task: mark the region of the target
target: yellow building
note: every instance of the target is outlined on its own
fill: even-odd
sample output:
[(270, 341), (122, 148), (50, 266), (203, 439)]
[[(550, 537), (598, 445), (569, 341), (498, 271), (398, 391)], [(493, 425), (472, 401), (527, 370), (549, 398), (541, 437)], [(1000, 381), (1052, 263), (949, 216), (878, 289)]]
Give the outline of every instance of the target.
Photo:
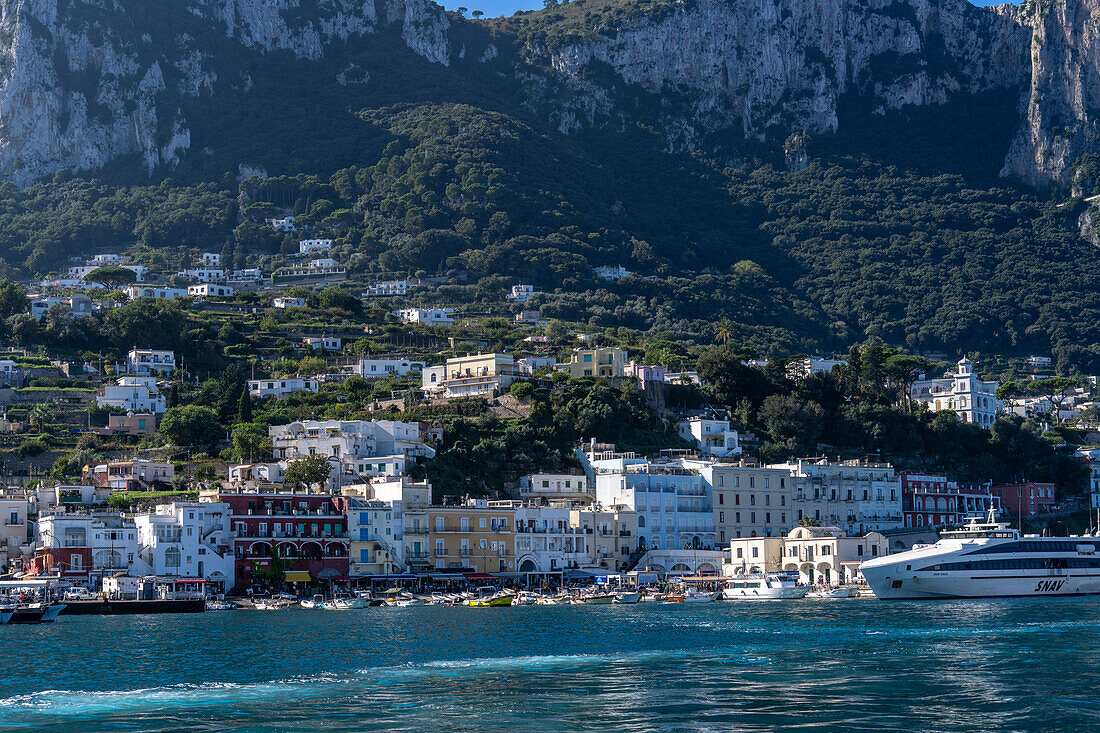
[(515, 510), (511, 502), (491, 503), (485, 500), (472, 500), (458, 506), (433, 506), (428, 509), (429, 542), (432, 564), (437, 568), (469, 568), (474, 571), (484, 573), (515, 572), (514, 537), (514, 522)]
[(457, 397), (482, 395), (505, 391), (516, 379), (514, 360), (510, 354), (474, 354), (473, 355), (448, 359), (445, 365), (426, 368), (422, 370), (422, 391), (431, 396)]
[(574, 349), (570, 362), (558, 366), (557, 369), (568, 372), (572, 378), (591, 376), (610, 378), (620, 377), (624, 376), (624, 368), (627, 362), (627, 352), (617, 347), (598, 347), (590, 349)]

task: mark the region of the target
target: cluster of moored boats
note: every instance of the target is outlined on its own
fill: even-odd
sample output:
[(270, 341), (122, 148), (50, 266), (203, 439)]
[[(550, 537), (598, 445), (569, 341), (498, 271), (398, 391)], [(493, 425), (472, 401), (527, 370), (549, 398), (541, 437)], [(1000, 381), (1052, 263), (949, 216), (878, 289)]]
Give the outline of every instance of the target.
[[(536, 591), (499, 589), (495, 587), (485, 587), (470, 591), (414, 595), (408, 591), (394, 588), (378, 596), (362, 591), (339, 593), (333, 596), (316, 595), (305, 600), (284, 594), (252, 598), (250, 607), (260, 610), (279, 610), (295, 607), (323, 610), (345, 610), (372, 607), (458, 606), (491, 607), (537, 605), (593, 605), (634, 604), (644, 602), (685, 603), (709, 603), (721, 600), (766, 600), (806, 598), (845, 598), (857, 595), (857, 591), (849, 587), (819, 588), (797, 584), (797, 574), (771, 573), (763, 575), (749, 575), (715, 581), (706, 587), (689, 585), (673, 586), (664, 590), (653, 588), (630, 589), (598, 587)], [(208, 602), (207, 610), (230, 610), (244, 606), (228, 601)]]

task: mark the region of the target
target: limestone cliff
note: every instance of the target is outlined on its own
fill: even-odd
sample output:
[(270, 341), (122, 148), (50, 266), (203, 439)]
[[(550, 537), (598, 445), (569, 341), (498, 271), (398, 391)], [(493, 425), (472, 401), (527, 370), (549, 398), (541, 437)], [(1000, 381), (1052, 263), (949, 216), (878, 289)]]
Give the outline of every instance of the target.
[(245, 55), (286, 51), (303, 60), (319, 59), (333, 43), (374, 33), (393, 24), (409, 48), (433, 62), (449, 64), (448, 20), (439, 7), (425, 0), (369, 0), (321, 0), (312, 4), (293, 0), (164, 0), (0, 0), (0, 172), (21, 185), (59, 170), (94, 170), (119, 157), (139, 155), (149, 170), (173, 166), (191, 145), (188, 121), (180, 111), (180, 98), (195, 98), (213, 90), (219, 83), (248, 87), (247, 73), (225, 62)]
[[(697, 147), (716, 134), (785, 139), (792, 133), (836, 131), (843, 100), (857, 97), (873, 112), (942, 104), (980, 93), (1001, 95), (1019, 108), (1019, 130), (1002, 170), (1035, 185), (1066, 180), (1074, 160), (1100, 146), (1100, 0), (1034, 0), (1020, 7), (976, 8), (964, 0), (674, 0), (644, 4), (610, 0), (574, 0), (563, 13), (553, 9), (488, 26), (454, 19), (428, 0), (0, 0), (0, 174), (21, 185), (61, 170), (95, 170), (116, 159), (137, 156), (149, 172), (168, 171), (196, 146), (193, 114), (219, 94), (250, 95), (257, 59), (289, 58), (303, 65), (329, 60), (342, 62), (329, 82), (344, 89), (369, 88), (379, 71), (340, 55), (383, 34), (436, 68), (445, 68), (456, 85), (477, 74), (489, 85), (506, 76), (521, 83), (517, 105), (568, 133), (589, 126), (621, 127), (633, 117), (655, 122), (671, 149)], [(413, 91), (420, 81), (412, 76), (403, 82)]]
[(1052, 182), (1069, 183), (1071, 165), (1081, 154), (1097, 150), (1100, 133), (1100, 5), (1093, 0), (1043, 0), (1030, 2), (1018, 8), (1001, 8), (1005, 14), (1034, 29), (1030, 45), (1030, 81), (1023, 104), (1024, 116), (1020, 130), (1006, 159), (1003, 174), (1018, 176), (1034, 186)]
[(579, 80), (593, 63), (610, 65), (625, 82), (637, 84), (654, 93), (677, 92), (686, 95), (692, 108), (688, 121), (697, 135), (722, 127), (739, 126), (747, 136), (761, 137), (768, 129), (824, 131), (836, 130), (838, 99), (849, 91), (872, 96), (881, 109), (944, 103), (954, 95), (1002, 88), (1010, 94), (1026, 81), (1028, 31), (1011, 18), (974, 7), (963, 0), (825, 0), (700, 0), (679, 3), (656, 21), (643, 16), (616, 26), (607, 26), (545, 53), (555, 71)]

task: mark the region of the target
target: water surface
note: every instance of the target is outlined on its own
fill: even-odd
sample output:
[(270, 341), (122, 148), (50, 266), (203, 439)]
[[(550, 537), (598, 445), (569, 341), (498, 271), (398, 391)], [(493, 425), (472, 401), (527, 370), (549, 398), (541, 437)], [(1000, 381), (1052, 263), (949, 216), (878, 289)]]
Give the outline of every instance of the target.
[(0, 627), (4, 648), (0, 671), (0, 731), (99, 731), (472, 730), (831, 730), (1008, 731), (1100, 730), (1100, 666), (1097, 637), (1100, 597), (950, 602), (887, 602), (856, 600), (615, 606), (484, 608), (375, 608), (345, 611), (232, 612), (134, 617), (63, 617), (54, 625)]

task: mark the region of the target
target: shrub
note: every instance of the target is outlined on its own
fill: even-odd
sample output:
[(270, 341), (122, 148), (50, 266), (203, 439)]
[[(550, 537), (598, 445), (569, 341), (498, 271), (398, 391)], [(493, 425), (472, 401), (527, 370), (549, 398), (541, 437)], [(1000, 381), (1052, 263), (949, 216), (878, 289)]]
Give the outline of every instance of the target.
[(37, 439), (31, 439), (21, 442), (17, 449), (17, 453), (22, 457), (28, 457), (40, 455), (46, 451), (48, 447), (44, 441)]

